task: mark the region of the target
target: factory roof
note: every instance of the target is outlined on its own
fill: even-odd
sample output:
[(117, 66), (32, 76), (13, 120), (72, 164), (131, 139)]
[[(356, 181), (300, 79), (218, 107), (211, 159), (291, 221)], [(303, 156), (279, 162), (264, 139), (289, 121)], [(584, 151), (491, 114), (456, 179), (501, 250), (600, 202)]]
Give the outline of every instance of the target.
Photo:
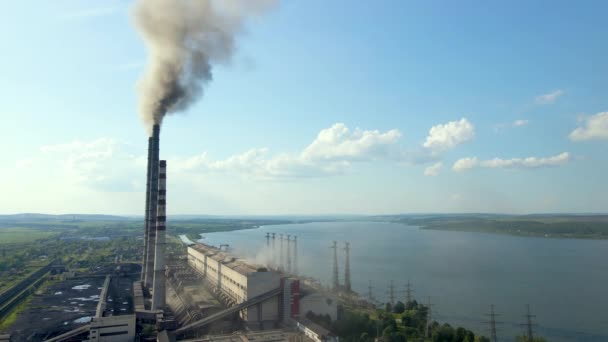
[(201, 243), (197, 243), (188, 247), (193, 248), (199, 252), (204, 254), (216, 261), (236, 271), (241, 274), (246, 275), (250, 273), (258, 272), (259, 267), (251, 264), (241, 259), (239, 259), (213, 246), (208, 245)]

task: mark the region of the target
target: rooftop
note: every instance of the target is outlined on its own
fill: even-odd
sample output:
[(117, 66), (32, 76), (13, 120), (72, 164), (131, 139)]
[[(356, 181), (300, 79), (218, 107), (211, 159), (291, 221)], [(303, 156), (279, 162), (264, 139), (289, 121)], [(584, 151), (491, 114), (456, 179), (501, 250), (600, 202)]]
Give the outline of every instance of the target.
[(216, 261), (236, 271), (241, 274), (245, 275), (259, 271), (257, 270), (263, 267), (257, 265), (253, 265), (244, 260), (236, 258), (236, 257), (225, 252), (220, 250), (219, 248), (201, 243), (197, 243), (188, 247), (198, 250), (197, 251), (206, 255)]

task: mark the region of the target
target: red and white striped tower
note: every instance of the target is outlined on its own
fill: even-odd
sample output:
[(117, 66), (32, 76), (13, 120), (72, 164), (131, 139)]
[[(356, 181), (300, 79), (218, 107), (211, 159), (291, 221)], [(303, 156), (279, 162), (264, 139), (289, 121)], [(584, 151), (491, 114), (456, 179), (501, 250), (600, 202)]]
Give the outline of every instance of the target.
[(150, 159), (149, 163), (150, 167), (149, 188), (148, 186), (149, 197), (148, 216), (147, 214), (148, 223), (147, 227), (148, 231), (147, 253), (145, 271), (145, 277), (144, 286), (149, 289), (153, 284), (155, 256), (156, 226), (157, 207), (158, 185), (158, 174), (159, 152), (159, 143), (160, 127), (157, 123), (153, 128), (151, 151)]
[(165, 288), (166, 284), (165, 273), (165, 246), (166, 214), (166, 161), (162, 159), (159, 163), (158, 174), (158, 198), (156, 222), (156, 234), (154, 262), (153, 294), (152, 301), (152, 310), (164, 310), (165, 306)]
[(149, 233), (149, 216), (150, 194), (150, 181), (151, 171), (150, 169), (152, 165), (151, 160), (152, 156), (152, 152), (153, 138), (149, 136), (148, 141), (147, 171), (147, 176), (145, 196), (145, 204), (144, 225), (145, 229), (144, 240), (143, 259), (142, 261), (141, 280), (143, 281), (145, 286), (147, 286), (146, 281), (146, 275), (148, 271), (147, 267), (148, 263), (148, 255)]

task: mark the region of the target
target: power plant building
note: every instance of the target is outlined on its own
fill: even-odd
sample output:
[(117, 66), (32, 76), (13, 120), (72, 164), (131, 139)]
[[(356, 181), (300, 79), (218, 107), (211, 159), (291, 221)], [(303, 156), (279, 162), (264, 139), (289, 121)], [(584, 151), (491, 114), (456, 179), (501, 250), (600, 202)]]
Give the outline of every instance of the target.
[[(188, 247), (188, 263), (195, 271), (199, 273), (216, 294), (229, 305), (237, 305), (257, 296), (267, 293), (278, 288), (281, 282), (281, 276), (278, 272), (269, 270), (265, 267), (252, 265), (242, 260), (235, 258), (215, 247), (198, 243)], [(244, 310), (241, 313), (243, 320), (249, 323), (271, 321), (276, 322), (281, 320), (279, 309), (279, 297), (275, 296), (255, 306)]]

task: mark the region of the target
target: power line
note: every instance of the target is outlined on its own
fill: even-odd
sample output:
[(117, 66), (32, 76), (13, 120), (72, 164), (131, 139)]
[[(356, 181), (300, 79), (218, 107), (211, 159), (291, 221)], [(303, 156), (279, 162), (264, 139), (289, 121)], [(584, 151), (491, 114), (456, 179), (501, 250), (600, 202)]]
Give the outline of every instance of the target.
[(392, 280), (390, 280), (389, 286), (388, 288), (389, 302), (391, 305), (391, 306), (395, 304), (395, 296), (394, 281)]
[(412, 294), (414, 291), (412, 288), (412, 283), (411, 285), (409, 278), (406, 285), (405, 293), (406, 295), (406, 304), (410, 303), (413, 301), (413, 297)]
[(490, 340), (493, 342), (497, 342), (497, 332), (496, 325), (501, 323), (503, 322), (500, 322), (496, 321), (496, 316), (500, 316), (496, 314), (495, 315), (494, 307), (493, 303), (490, 306), (490, 313), (485, 315), (490, 317), (490, 320), (486, 322), (483, 322), (490, 325)]
[(534, 326), (537, 326), (537, 324), (533, 323), (533, 318), (537, 317), (536, 316), (531, 314), (530, 308), (530, 304), (526, 304), (526, 315), (523, 316), (526, 318), (526, 322), (522, 324), (520, 324), (526, 328), (525, 334), (526, 332), (526, 337), (528, 342), (533, 342), (534, 338), (533, 329)]
[(349, 242), (345, 242), (345, 249), (344, 247), (345, 253), (345, 272), (344, 283), (345, 291), (347, 292), (351, 292), (351, 283), (350, 262), (350, 244)]
[(333, 249), (333, 286), (334, 290), (338, 290), (339, 288), (339, 282), (338, 267), (337, 246), (337, 242), (333, 240), (333, 245), (329, 248)]
[(427, 330), (427, 337), (431, 338), (431, 334), (432, 316), (432, 306), (435, 305), (431, 303), (431, 298), (429, 295), (427, 298), (427, 326), (426, 324)]

